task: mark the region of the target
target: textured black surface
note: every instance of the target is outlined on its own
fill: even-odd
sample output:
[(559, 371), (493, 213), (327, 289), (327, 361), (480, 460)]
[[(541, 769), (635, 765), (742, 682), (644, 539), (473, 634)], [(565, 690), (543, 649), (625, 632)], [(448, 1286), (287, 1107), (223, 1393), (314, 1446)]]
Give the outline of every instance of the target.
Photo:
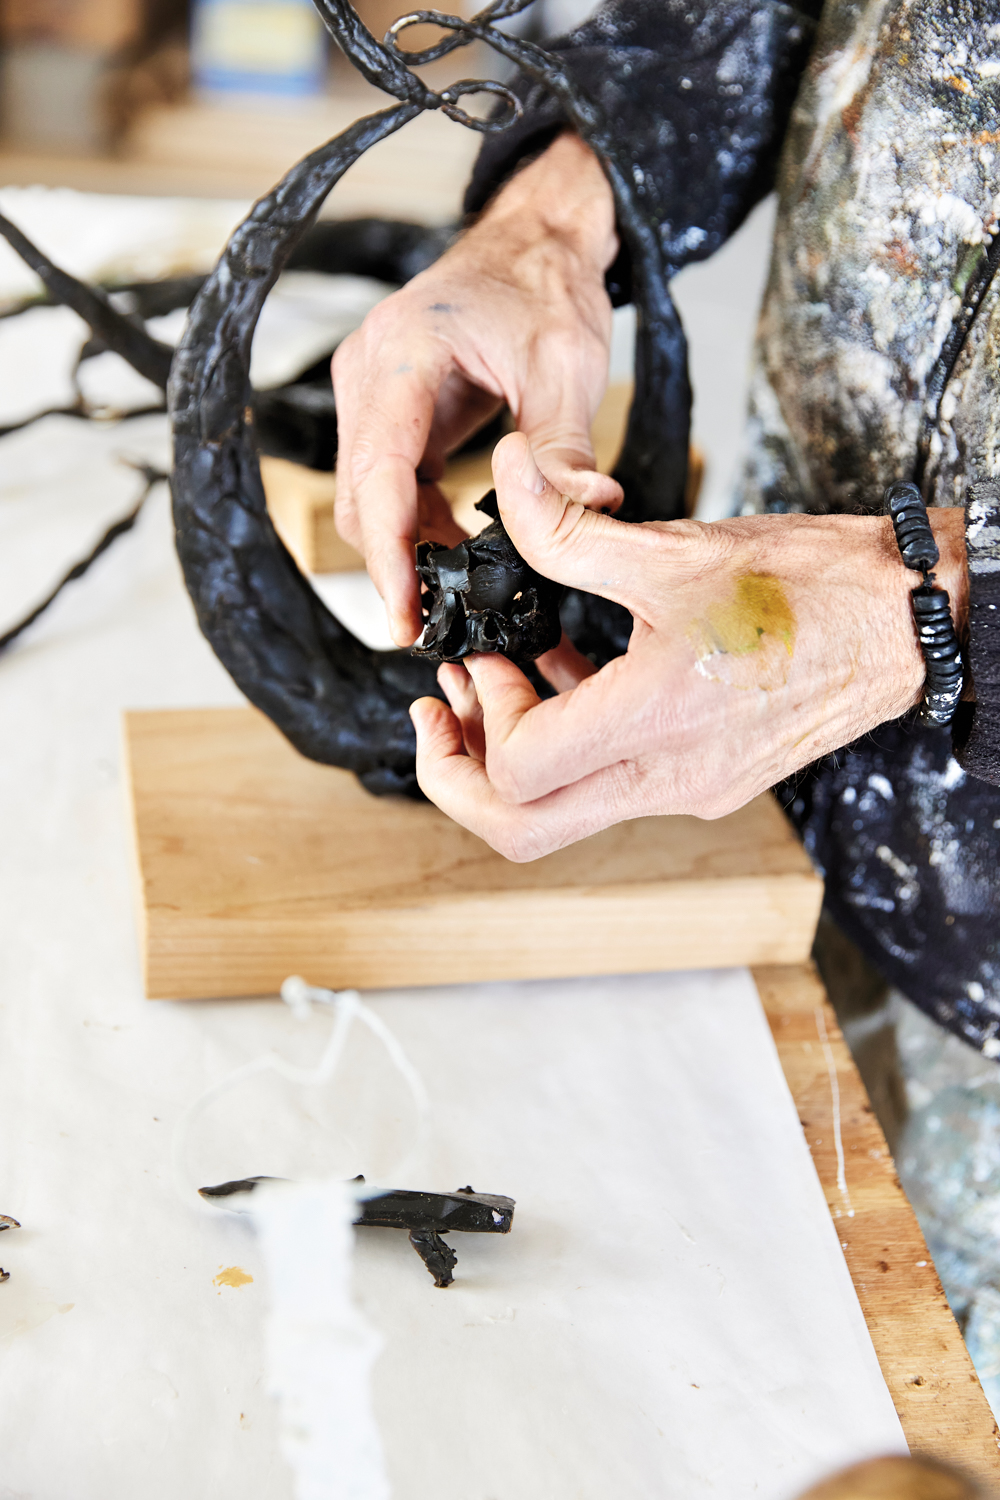
[(338, 178), (364, 151), (430, 107), (465, 119), (458, 102), (468, 85), (433, 94), (392, 52), (374, 41), (345, 0), (326, 0), (317, 6), (333, 34), (360, 72), (402, 101), (396, 107), (362, 120), (296, 165), (235, 232), (192, 309), (188, 329), (173, 363), (170, 392), (174, 439), (174, 511), (179, 557), (202, 630), (247, 697), (267, 714), (301, 752), (318, 761), (354, 770), (370, 791), (419, 795), (414, 772), (415, 740), (407, 709), (415, 697), (438, 693), (433, 666), (401, 652), (375, 652), (364, 646), (329, 612), (303, 578), (270, 523), (260, 481), (253, 399), (248, 377), (251, 337), (264, 300)]
[(409, 1232), (410, 1243), (420, 1257), (433, 1279), (435, 1287), (442, 1289), (452, 1284), (454, 1267), (457, 1263), (457, 1254), (435, 1231), (415, 1229)]
[(423, 225), (401, 220), (366, 217), (348, 220), (329, 220), (316, 223), (304, 235), (288, 258), (287, 270), (312, 270), (328, 274), (350, 274), (367, 276), (400, 286), (428, 267), (445, 251), (455, 234), (454, 228)]
[[(174, 363), (170, 390), (175, 443), (174, 508), (179, 556), (202, 630), (239, 685), (305, 755), (356, 771), (370, 791), (415, 793), (414, 740), (407, 709), (415, 696), (438, 692), (431, 663), (405, 654), (370, 652), (333, 618), (302, 578), (267, 517), (256, 456), (257, 434), (248, 376), (250, 341), (265, 296), (309, 230), (323, 201), (340, 176), (363, 151), (429, 107), (462, 118), (457, 99), (474, 84), (433, 95), (395, 51), (371, 38), (346, 0), (316, 0), (329, 29), (357, 68), (402, 103), (358, 124), (299, 163), (238, 228), (192, 309), (189, 329)], [(628, 140), (600, 101), (581, 89), (562, 59), (498, 31), (490, 22), (523, 9), (527, 0), (500, 0), (469, 22), (445, 18), (446, 40), (420, 56), (441, 55), (476, 38), (487, 42), (553, 96), (564, 116), (593, 147), (611, 183), (639, 310), (635, 398), (617, 474), (625, 489), (624, 519), (667, 519), (682, 514), (688, 451), (690, 398), (684, 336), (669, 293), (669, 278), (680, 262), (660, 228), (661, 201), (649, 192)], [(699, 27), (677, 26), (672, 9), (660, 59), (676, 43), (690, 52), (707, 42), (715, 61), (691, 79), (691, 110), (704, 112), (718, 96), (718, 34), (727, 36), (730, 98), (744, 88), (766, 98), (788, 56), (802, 42), (801, 18), (784, 6), (770, 7), (762, 38), (751, 11), (742, 11), (734, 29), (724, 2), (699, 9)], [(624, 648), (631, 622), (620, 608), (583, 594), (567, 602), (581, 642), (595, 660), (606, 660)], [(712, 149), (740, 152), (735, 178), (757, 174), (757, 159), (773, 148), (773, 127), (745, 140), (729, 131)], [(740, 40), (741, 26), (761, 44), (747, 47)]]
[(925, 661), (926, 677), (920, 715), (921, 722), (940, 726), (950, 725), (962, 694), (964, 673), (961, 653), (952, 618), (949, 595), (945, 590), (925, 582), (912, 593), (911, 600), (918, 638)]
[(268, 517), (259, 471), (253, 404), (248, 375), (251, 338), (261, 307), (299, 234), (308, 227), (333, 184), (362, 151), (420, 113), (418, 104), (406, 104), (359, 122), (332, 144), (312, 154), (261, 200), (234, 235), (192, 309), (188, 329), (175, 358), (170, 391), (174, 438), (174, 511), (178, 551), (201, 628), (247, 697), (267, 714), (305, 756), (355, 771), (370, 790), (418, 795), (414, 771), (415, 740), (407, 709), (415, 697), (438, 693), (433, 669), (403, 652), (375, 652), (363, 645), (333, 616), (303, 578)]
[(427, 618), (423, 638), (412, 654), (432, 660), (455, 662), (474, 652), (496, 652), (524, 665), (558, 645), (561, 634), (559, 608), (565, 589), (535, 572), (518, 554), (500, 518), (495, 490), (488, 493), (475, 507), (492, 518), (491, 524), (476, 536), (450, 549), (438, 544), (422, 542), (417, 548), (417, 567), (422, 583), (422, 602)]

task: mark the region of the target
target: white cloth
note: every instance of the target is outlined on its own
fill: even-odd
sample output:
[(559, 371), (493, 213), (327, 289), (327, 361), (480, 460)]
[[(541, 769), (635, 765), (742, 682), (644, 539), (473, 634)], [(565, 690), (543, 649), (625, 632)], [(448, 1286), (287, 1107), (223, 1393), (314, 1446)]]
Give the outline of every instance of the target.
[(267, 1320), (266, 1354), (269, 1392), (278, 1402), (280, 1445), (292, 1471), (296, 1500), (390, 1500), (383, 1450), (371, 1399), (371, 1369), (384, 1344), (358, 1309), (352, 1295), (352, 1257), (357, 1198), (349, 1184), (329, 1178), (323, 1183), (261, 1185), (252, 1196), (251, 1211), (268, 1279), (270, 1309)]
[[(395, 1500), (688, 1500), (695, 1495), (784, 1500), (822, 1471), (871, 1452), (906, 1451), (750, 979), (736, 972), (426, 990), (369, 997), (422, 1071), (435, 1113), (420, 1179), (387, 1185), (504, 1192), (518, 1200), (511, 1236), (455, 1236), (457, 1283), (439, 1292), (400, 1232), (359, 1231), (354, 1272), (359, 1302), (386, 1342), (374, 1374), (375, 1405)], [(0, 1237), (0, 1259), (12, 1276), (0, 1289), (0, 1500), (289, 1499), (290, 1475), (278, 1451), (276, 1414), (265, 1392), (263, 1260), (249, 1220), (178, 1201), (170, 1177), (170, 1131), (187, 1104), (225, 1073), (270, 1047), (315, 1064), (331, 1019), (299, 1020), (277, 1002), (148, 1003), (141, 994), (119, 742), (121, 708), (237, 703), (240, 697), (198, 633), (173, 554), (167, 497), (161, 488), (137, 526), (0, 663), (0, 1208), (24, 1226)], [(207, 1110), (189, 1169), (200, 1183), (260, 1172), (302, 1179), (362, 1173), (377, 1183), (413, 1137), (413, 1104), (376, 1041), (357, 1033), (331, 1090), (300, 1090), (274, 1077), (252, 1079)], [(137, 492), (137, 478), (114, 455), (166, 460), (163, 418), (98, 429), (59, 417), (0, 441), (0, 607), (4, 624), (33, 602)], [(325, 587), (374, 619), (372, 595), (351, 578)]]

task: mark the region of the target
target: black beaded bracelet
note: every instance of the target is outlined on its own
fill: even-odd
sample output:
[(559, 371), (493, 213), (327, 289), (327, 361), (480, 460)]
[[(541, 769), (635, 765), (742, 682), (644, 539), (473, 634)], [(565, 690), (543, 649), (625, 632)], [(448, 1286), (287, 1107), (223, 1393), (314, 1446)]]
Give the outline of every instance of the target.
[(923, 573), (923, 583), (910, 593), (918, 637), (926, 666), (926, 678), (919, 718), (921, 722), (942, 727), (950, 724), (962, 694), (964, 674), (961, 652), (951, 617), (949, 594), (935, 583), (934, 569), (939, 560), (939, 551), (929, 522), (925, 503), (917, 486), (909, 482), (896, 482), (885, 491), (885, 500), (905, 567)]

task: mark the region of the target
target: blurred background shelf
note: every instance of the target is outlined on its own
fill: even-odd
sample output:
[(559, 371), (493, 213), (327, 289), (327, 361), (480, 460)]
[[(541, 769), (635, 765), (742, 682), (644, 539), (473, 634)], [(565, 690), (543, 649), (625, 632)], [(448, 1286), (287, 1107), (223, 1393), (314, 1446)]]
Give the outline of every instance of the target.
[[(33, 148), (0, 139), (0, 182), (6, 185), (65, 186), (88, 192), (253, 199), (268, 190), (295, 161), (362, 115), (385, 107), (389, 100), (379, 91), (356, 84), (335, 96), (291, 102), (272, 100), (209, 102), (190, 100), (153, 107), (139, 116), (115, 151), (81, 153)], [(440, 115), (426, 115), (410, 123), (406, 130), (372, 148), (348, 173), (331, 198), (326, 212), (336, 217), (384, 213), (428, 223), (446, 223), (459, 217), (463, 192), (480, 138)]]
[[(0, 0), (0, 184), (62, 186), (102, 193), (253, 199), (269, 189), (294, 161), (362, 116), (390, 105), (390, 97), (364, 83), (328, 44), (310, 0)], [(387, 212), (432, 223), (455, 220), (478, 141), (475, 133), (437, 115), (423, 117), (367, 154), (339, 188), (334, 211), (338, 216)], [(484, 48), (463, 52), (460, 66), (439, 63), (434, 83), (491, 70)], [(400, 9), (395, 0), (363, 0), (358, 8), (373, 31), (380, 36)]]

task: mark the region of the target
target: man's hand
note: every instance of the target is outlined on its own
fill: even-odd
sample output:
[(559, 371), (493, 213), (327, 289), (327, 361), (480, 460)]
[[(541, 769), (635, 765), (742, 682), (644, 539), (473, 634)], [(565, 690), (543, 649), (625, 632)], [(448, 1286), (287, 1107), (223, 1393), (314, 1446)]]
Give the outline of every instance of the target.
[(603, 274), (616, 253), (613, 198), (597, 159), (577, 137), (566, 133), (506, 185), (475, 225), (434, 265), (378, 306), (336, 352), (333, 368), (339, 430), (336, 523), (341, 535), (364, 554), (371, 575), (386, 603), (393, 636), (399, 646), (411, 645), (422, 628), (413, 550), (418, 535), (454, 545), (462, 536), (438, 487), (446, 456), (506, 402), (558, 489), (584, 504), (615, 508), (622, 495), (616, 482), (595, 472), (589, 429), (607, 381), (611, 315)]
[[(851, 516), (783, 516), (628, 525), (580, 506), (543, 478), (522, 435), (510, 435), (494, 451), (494, 473), (502, 518), (519, 551), (537, 570), (559, 582), (616, 600), (636, 619), (628, 653), (595, 673), (583, 661), (569, 681), (563, 652), (559, 697), (541, 702), (522, 672), (501, 656), (480, 655), (441, 669), (438, 677), (452, 707), (427, 697), (411, 705), (418, 740), (417, 775), (429, 799), (513, 861), (531, 860), (627, 818), (681, 812), (713, 819), (734, 810), (781, 779), (916, 704), (926, 676), (907, 596), (920, 578), (903, 567), (888, 519)], [(958, 508), (930, 512), (941, 555), (937, 581), (948, 590), (960, 635), (967, 607), (963, 511)]]

